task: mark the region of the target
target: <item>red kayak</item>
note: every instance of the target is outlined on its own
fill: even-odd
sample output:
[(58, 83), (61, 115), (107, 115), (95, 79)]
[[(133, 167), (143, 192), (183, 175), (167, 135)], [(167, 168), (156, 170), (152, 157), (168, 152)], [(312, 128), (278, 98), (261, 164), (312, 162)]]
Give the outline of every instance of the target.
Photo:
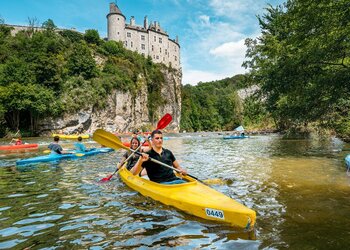
[(0, 146), (0, 150), (7, 151), (23, 149), (36, 149), (38, 148), (38, 144), (22, 144), (20, 145), (2, 145)]
[[(129, 147), (130, 147), (130, 142), (123, 142), (123, 145)], [(142, 145), (145, 146), (149, 146), (149, 144), (150, 143), (146, 142)]]

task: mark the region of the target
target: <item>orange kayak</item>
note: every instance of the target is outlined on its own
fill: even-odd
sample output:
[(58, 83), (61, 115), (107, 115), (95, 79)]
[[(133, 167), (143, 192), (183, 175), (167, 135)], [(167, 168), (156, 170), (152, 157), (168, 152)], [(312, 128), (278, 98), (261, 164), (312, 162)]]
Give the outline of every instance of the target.
[(20, 145), (2, 145), (0, 146), (0, 150), (7, 151), (22, 149), (36, 149), (38, 148), (38, 144), (22, 144)]

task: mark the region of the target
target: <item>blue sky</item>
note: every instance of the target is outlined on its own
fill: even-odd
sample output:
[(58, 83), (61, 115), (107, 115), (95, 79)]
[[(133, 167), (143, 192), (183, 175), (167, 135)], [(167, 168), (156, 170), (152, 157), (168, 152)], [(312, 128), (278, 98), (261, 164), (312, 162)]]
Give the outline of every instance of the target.
[[(119, 7), (129, 22), (132, 15), (136, 18), (136, 24), (143, 25), (144, 15), (148, 16), (149, 21), (159, 21), (163, 29), (167, 31), (169, 37), (173, 39), (178, 35), (181, 48), (181, 58), (183, 73), (183, 84), (190, 84), (194, 85), (200, 81), (204, 82), (221, 79), (245, 72), (241, 65), (244, 60), (245, 50), (244, 39), (250, 37), (255, 39), (260, 33), (256, 15), (262, 15), (267, 4), (275, 6), (284, 2), (283, 0), (130, 0), (117, 0)], [(28, 25), (28, 18), (36, 20), (40, 24), (50, 18), (59, 28), (74, 28), (79, 31), (83, 32), (87, 29), (97, 29), (101, 37), (106, 37), (107, 31), (107, 21), (106, 16), (109, 10), (109, 3), (115, 1), (105, 0), (15, 0), (0, 0), (0, 16), (7, 24)]]

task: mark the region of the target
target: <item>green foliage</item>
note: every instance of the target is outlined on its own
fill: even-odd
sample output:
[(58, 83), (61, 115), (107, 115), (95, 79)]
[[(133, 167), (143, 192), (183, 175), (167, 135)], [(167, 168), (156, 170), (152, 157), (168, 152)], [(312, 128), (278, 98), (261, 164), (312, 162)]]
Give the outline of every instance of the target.
[(95, 60), (92, 56), (92, 53), (90, 49), (85, 43), (81, 42), (79, 43), (74, 43), (71, 48), (70, 51), (68, 58), (67, 65), (68, 72), (70, 76), (82, 76), (86, 79), (90, 79), (98, 75), (98, 71)]
[[(146, 84), (149, 91), (149, 103), (150, 117), (154, 117), (160, 105), (164, 105), (166, 101), (160, 97), (166, 68), (152, 62), (149, 58), (145, 58), (137, 53), (125, 49), (120, 42), (110, 41), (106, 42), (100, 39), (96, 30), (87, 30), (84, 36), (76, 31), (66, 30), (57, 32), (53, 21), (49, 19), (41, 25), (47, 30), (38, 32), (34, 28), (19, 32), (14, 36), (10, 36), (11, 29), (0, 24), (0, 123), (1, 127), (0, 134), (7, 130), (17, 131), (18, 127), (35, 135), (37, 121), (42, 118), (59, 116), (65, 113), (73, 113), (85, 108), (102, 108), (106, 106), (106, 101), (111, 93), (116, 90), (121, 91), (128, 91), (135, 99), (140, 88)], [(35, 20), (29, 20), (33, 28)]]
[(100, 53), (105, 55), (106, 56), (119, 56), (119, 57), (124, 55), (125, 54), (125, 50), (121, 42), (111, 41), (107, 41), (106, 43), (105, 41), (99, 49), (99, 51)]
[(242, 79), (244, 78), (240, 75), (234, 77), (212, 82), (204, 83), (200, 83), (196, 86), (186, 85), (182, 88), (182, 101), (181, 122), (180, 124), (181, 130), (192, 131), (206, 131), (227, 130), (231, 130), (242, 124), (242, 105), (236, 91), (243, 86)]
[(68, 39), (69, 41), (74, 43), (75, 42), (79, 42), (83, 40), (84, 38), (84, 36), (78, 32), (70, 30), (62, 30), (64, 31), (59, 31), (59, 34), (64, 38)]
[(153, 65), (148, 64), (146, 68), (147, 81), (148, 97), (148, 102), (149, 116), (151, 123), (154, 123), (156, 119), (156, 112), (159, 106), (162, 106), (166, 104), (166, 99), (162, 98), (161, 91), (162, 86), (165, 81), (164, 77), (164, 73), (161, 70), (161, 69), (160, 65)]
[(84, 35), (84, 39), (87, 43), (92, 44), (99, 45), (101, 41), (100, 38), (98, 31), (93, 29), (89, 29), (87, 30), (86, 30)]
[[(321, 126), (338, 127), (328, 122), (340, 114), (336, 111), (341, 100), (348, 98), (350, 87), (348, 83), (350, 78), (350, 58), (349, 54), (350, 46), (348, 36), (350, 32), (349, 1), (345, 0), (332, 1), (326, 0), (319, 1), (305, 0), (290, 0), (284, 6), (268, 7), (266, 14), (258, 18), (263, 35), (256, 40), (246, 39), (247, 49), (247, 57), (251, 59), (243, 64), (251, 70), (252, 81), (260, 85), (263, 95), (266, 99), (266, 109), (270, 113), (279, 129), (286, 129), (303, 126), (310, 124), (323, 124)], [(342, 113), (342, 117), (349, 117), (349, 109)]]
[(57, 28), (52, 19), (48, 19), (47, 21), (43, 22), (42, 27), (43, 28), (50, 31), (53, 31)]

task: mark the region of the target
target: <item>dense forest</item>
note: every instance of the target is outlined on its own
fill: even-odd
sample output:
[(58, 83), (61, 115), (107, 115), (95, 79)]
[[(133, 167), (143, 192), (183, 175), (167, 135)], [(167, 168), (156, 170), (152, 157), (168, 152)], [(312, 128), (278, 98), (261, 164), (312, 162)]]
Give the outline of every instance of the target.
[[(350, 138), (350, 39), (350, 2), (346, 0), (291, 0), (280, 6), (267, 6), (264, 16), (257, 16), (261, 29), (261, 36), (254, 39), (246, 39), (247, 50), (246, 55), (247, 60), (242, 64), (250, 71), (240, 80), (241, 86), (234, 84), (240, 81), (234, 78), (210, 83), (202, 83), (197, 86), (183, 86), (183, 114), (181, 123), (184, 130), (200, 130), (229, 129), (239, 124), (261, 127), (272, 126), (281, 131), (287, 131), (301, 133), (312, 131), (326, 131), (335, 132), (339, 137)], [(236, 93), (239, 87), (258, 86), (259, 91), (241, 103), (237, 99)]]
[[(146, 76), (148, 92), (149, 95), (160, 95), (161, 87), (164, 81), (164, 76), (161, 71), (162, 65), (152, 63), (151, 58), (145, 58), (137, 53), (124, 49), (122, 43), (101, 40), (96, 30), (88, 30), (83, 34), (69, 30), (58, 31), (53, 21), (49, 19), (42, 24), (43, 31), (38, 31), (33, 25), (29, 25), (29, 29), (18, 32), (15, 36), (11, 35), (11, 27), (4, 25), (4, 20), (0, 20), (0, 136), (4, 136), (9, 131), (15, 131), (19, 129), (27, 135), (35, 135), (37, 120), (46, 117), (56, 117), (66, 112), (73, 113), (87, 106), (92, 106), (96, 108), (103, 108), (106, 103), (106, 98), (113, 88), (136, 94), (138, 90), (138, 77), (141, 73)], [(159, 102), (163, 102), (162, 98), (158, 98), (149, 104), (150, 120)]]
[(237, 75), (233, 77), (211, 82), (199, 83), (195, 86), (187, 85), (183, 86), (182, 91), (181, 129), (187, 131), (212, 131), (231, 130), (243, 124), (251, 129), (269, 129), (273, 128), (273, 122), (263, 106), (258, 102), (255, 94), (244, 96), (239, 96), (239, 91), (249, 86), (248, 78), (244, 75)]

